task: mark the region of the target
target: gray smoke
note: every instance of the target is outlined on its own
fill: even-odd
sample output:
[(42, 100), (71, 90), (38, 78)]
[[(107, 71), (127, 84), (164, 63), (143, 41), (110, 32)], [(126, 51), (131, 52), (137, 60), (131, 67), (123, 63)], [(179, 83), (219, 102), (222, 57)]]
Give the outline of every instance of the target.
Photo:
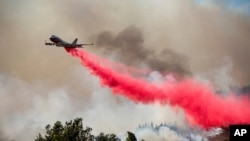
[(107, 31), (101, 32), (97, 37), (97, 47), (102, 50), (106, 54), (110, 54), (115, 53), (117, 61), (123, 62), (128, 65), (139, 66), (145, 63), (150, 69), (158, 71), (164, 73), (168, 72), (169, 73), (176, 73), (182, 76), (190, 75), (191, 73), (187, 67), (187, 60), (185, 56), (177, 53), (172, 50), (173, 49), (165, 48), (159, 51), (154, 50), (154, 46), (148, 48), (144, 47), (144, 39), (143, 32), (138, 27), (134, 26), (129, 26), (115, 36), (111, 32)]
[[(103, 53), (107, 56), (111, 54), (113, 61), (121, 62), (138, 67), (146, 66), (161, 71), (176, 71), (181, 74), (190, 74), (195, 75), (203, 73), (214, 84), (222, 81), (218, 85), (227, 83), (240, 85), (249, 83), (250, 78), (248, 61), (249, 55), (250, 20), (248, 16), (227, 9), (214, 3), (198, 5), (192, 0), (176, 0), (172, 1), (162, 0), (155, 1), (149, 0), (138, 1), (92, 0), (79, 1), (75, 0), (68, 1), (64, 0), (39, 0), (35, 1), (27, 0), (20, 1), (16, 0), (1, 0), (0, 5), (0, 95), (0, 140), (33, 140), (38, 133), (44, 131), (45, 124), (52, 124), (57, 120), (63, 121), (70, 120), (76, 117), (83, 117), (85, 123), (94, 129), (95, 135), (101, 131), (109, 133), (124, 133), (137, 127), (138, 124), (153, 122), (157, 124), (164, 122), (170, 123), (175, 122), (182, 127), (186, 126), (184, 117), (181, 112), (176, 114), (172, 108), (158, 105), (137, 105), (122, 97), (113, 96), (108, 89), (101, 88), (98, 81), (90, 75), (88, 71), (81, 67), (79, 61), (71, 57), (61, 48), (49, 47), (44, 45), (44, 40), (48, 40), (51, 34), (57, 35), (69, 42), (78, 37), (80, 43), (96, 43), (95, 47), (85, 47), (84, 49), (95, 54)], [(225, 63), (224, 58), (228, 58), (229, 62)], [(214, 74), (218, 74), (216, 78)]]
[(207, 137), (206, 137), (205, 133), (202, 133), (202, 131), (196, 130), (190, 129), (192, 128), (186, 129), (182, 129), (175, 125), (169, 125), (163, 124), (155, 127), (151, 125), (147, 125), (147, 124), (137, 129), (135, 132), (139, 139), (143, 139), (147, 141), (187, 141), (208, 141)]
[[(104, 3), (99, 0), (87, 0), (83, 2), (77, 1), (68, 1), (62, 2), (58, 0), (52, 1), (42, 1), (32, 2), (28, 0), (21, 2), (10, 0), (2, 0), (0, 7), (1, 11), (0, 20), (1, 29), (0, 48), (0, 71), (8, 74), (15, 75), (29, 81), (37, 80), (41, 78), (50, 79), (55, 76), (57, 78), (51, 82), (54, 85), (62, 84), (65, 80), (66, 75), (76, 63), (66, 57), (63, 50), (56, 48), (44, 46), (44, 42), (51, 34), (55, 34), (68, 41), (71, 41), (78, 36), (79, 42), (88, 43), (94, 42), (98, 44), (97, 48), (87, 47), (84, 49), (97, 53), (104, 48), (111, 46), (120, 52), (124, 52), (128, 57), (120, 53), (116, 55), (118, 59), (129, 64), (139, 64), (143, 66), (144, 58), (146, 65), (160, 71), (165, 70), (175, 71), (185, 74), (194, 74), (206, 72), (225, 66), (223, 58), (230, 58), (233, 67), (229, 75), (235, 80), (233, 85), (247, 85), (250, 77), (248, 72), (250, 68), (247, 64), (249, 48), (250, 20), (248, 16), (230, 10), (223, 5), (223, 3), (218, 4), (213, 1), (205, 0), (210, 2), (202, 5), (198, 5), (192, 0), (181, 0), (169, 1), (161, 0), (157, 2), (147, 1), (117, 1), (109, 0)], [(130, 25), (134, 25), (135, 31), (131, 32)], [(118, 43), (122, 45), (116, 47)], [(114, 53), (111, 49), (109, 53)]]

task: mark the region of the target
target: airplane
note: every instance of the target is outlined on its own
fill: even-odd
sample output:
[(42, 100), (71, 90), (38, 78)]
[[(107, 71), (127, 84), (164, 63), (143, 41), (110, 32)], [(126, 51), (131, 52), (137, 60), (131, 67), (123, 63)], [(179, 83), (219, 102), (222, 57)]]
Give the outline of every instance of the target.
[(46, 42), (45, 40), (45, 45), (53, 46), (54, 45), (58, 47), (71, 48), (83, 48), (83, 45), (94, 45), (93, 43), (89, 44), (77, 44), (77, 39), (78, 41), (77, 37), (72, 43), (69, 43), (54, 35), (53, 35), (49, 38), (52, 42), (53, 43), (49, 42)]

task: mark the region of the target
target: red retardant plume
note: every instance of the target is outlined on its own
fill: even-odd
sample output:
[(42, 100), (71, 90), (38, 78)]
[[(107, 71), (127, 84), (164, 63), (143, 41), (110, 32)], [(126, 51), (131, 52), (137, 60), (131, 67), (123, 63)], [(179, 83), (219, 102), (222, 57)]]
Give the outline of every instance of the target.
[(180, 81), (180, 82), (164, 80), (160, 83), (153, 83), (141, 78), (135, 78), (128, 74), (117, 71), (106, 66), (101, 64), (108, 61), (90, 54), (84, 51), (75, 49), (66, 49), (67, 52), (71, 54), (71, 55), (80, 59), (82, 64), (94, 75), (98, 77), (102, 85), (110, 88), (114, 94), (120, 94), (137, 103), (149, 104), (157, 102), (163, 105), (168, 104), (172, 106), (176, 106), (182, 108), (187, 119), (191, 124), (200, 126), (205, 129), (208, 129), (212, 127), (227, 127), (231, 124), (237, 124), (250, 123), (250, 100), (246, 97), (237, 97), (233, 95), (223, 97), (216, 94), (213, 91), (208, 85), (202, 84), (194, 80), (188, 79)]

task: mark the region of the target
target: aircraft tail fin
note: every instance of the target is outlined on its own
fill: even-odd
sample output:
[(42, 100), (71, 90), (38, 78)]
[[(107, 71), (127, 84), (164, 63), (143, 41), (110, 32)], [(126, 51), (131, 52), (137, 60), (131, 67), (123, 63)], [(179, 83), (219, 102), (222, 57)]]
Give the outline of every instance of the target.
[(72, 43), (72, 45), (76, 45), (77, 43), (77, 39), (78, 41), (77, 37)]

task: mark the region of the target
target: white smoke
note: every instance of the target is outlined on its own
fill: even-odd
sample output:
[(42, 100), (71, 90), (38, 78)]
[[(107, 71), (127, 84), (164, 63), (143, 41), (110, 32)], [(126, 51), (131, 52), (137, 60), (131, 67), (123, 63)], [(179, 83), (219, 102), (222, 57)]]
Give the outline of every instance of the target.
[(224, 131), (220, 128), (213, 128), (207, 131), (202, 130), (198, 128), (192, 128), (187, 126), (183, 128), (182, 126), (181, 129), (178, 125), (174, 124), (166, 124), (154, 125), (152, 122), (151, 124), (147, 124), (141, 125), (134, 131), (138, 139), (141, 140), (143, 139), (147, 141), (152, 141), (150, 140), (157, 141), (207, 141), (210, 139), (208, 138), (214, 137), (222, 133)]
[(232, 78), (232, 72), (233, 64), (229, 57), (228, 59), (227, 57), (223, 59), (223, 63), (219, 66), (216, 68), (210, 69), (212, 70), (208, 70), (205, 72), (198, 73), (197, 72), (196, 77), (202, 81), (206, 81), (206, 82), (211, 84), (211, 82), (213, 82), (212, 84), (216, 91), (217, 90), (218, 90), (222, 92), (229, 92), (232, 90), (232, 86), (236, 86), (237, 82), (237, 81)]
[(175, 130), (175, 129), (168, 126), (161, 126), (157, 131), (153, 129), (150, 127), (145, 127), (136, 131), (136, 135), (137, 135), (139, 140), (142, 139), (146, 140), (147, 141), (191, 141), (207, 141), (209, 140), (205, 137), (196, 133), (192, 133), (192, 131), (181, 131)]
[[(93, 128), (93, 134), (97, 135), (101, 132), (110, 133), (114, 133), (119, 135), (135, 129), (141, 124), (153, 122), (158, 125), (162, 123), (175, 124), (181, 128), (186, 128), (187, 125), (181, 110), (177, 112), (172, 108), (168, 106), (161, 106), (160, 104), (144, 105), (134, 103), (123, 97), (114, 95), (106, 88), (102, 88), (97, 80), (82, 68), (77, 68), (73, 73), (84, 81), (88, 81), (91, 94), (90, 98), (85, 99), (80, 96), (86, 94), (83, 92), (77, 92), (71, 95), (70, 87), (59, 87), (51, 89), (41, 83), (42, 82), (31, 84), (11, 76), (1, 75), (0, 84), (1, 88), (0, 90), (1, 102), (0, 111), (2, 116), (0, 118), (1, 137), (6, 137), (5, 140), (20, 140), (18, 141), (34, 140), (36, 136), (39, 132), (44, 134), (46, 125), (55, 123), (58, 120), (64, 122), (82, 116), (84, 125)], [(174, 139), (186, 139), (180, 132), (163, 128), (156, 134), (151, 128), (136, 131), (136, 137), (145, 139), (156, 138), (162, 139), (171, 137)]]
[[(93, 133), (97, 134), (102, 131), (106, 133), (112, 132), (117, 133), (124, 133), (128, 130), (133, 130), (140, 124), (153, 122), (157, 124), (164, 123), (176, 123), (181, 129), (187, 126), (181, 111), (177, 113), (174, 109), (167, 106), (163, 107), (157, 104), (151, 105), (138, 105), (121, 96), (113, 96), (107, 88), (101, 88), (98, 81), (83, 68), (75, 68), (76, 64), (71, 57), (65, 55), (65, 51), (57, 48), (44, 47), (43, 42), (51, 34), (56, 34), (68, 41), (77, 37), (84, 43), (91, 41), (88, 37), (106, 30), (116, 33), (131, 25), (135, 25), (141, 28), (145, 34), (145, 45), (159, 52), (164, 48), (170, 48), (188, 56), (190, 68), (193, 73), (204, 72), (213, 68), (218, 68), (222, 56), (229, 56), (233, 64), (219, 70), (218, 77), (213, 78), (220, 81), (219, 86), (224, 88), (221, 84), (231, 84), (231, 79), (224, 79), (229, 74), (241, 84), (247, 83), (250, 79), (248, 62), (249, 58), (249, 18), (243, 15), (237, 15), (225, 12), (217, 6), (199, 7), (191, 0), (164, 0), (154, 1), (150, 0), (140, 1), (120, 1), (108, 0), (104, 2), (99, 0), (71, 1), (56, 0), (52, 1), (46, 0), (35, 1), (25, 0), (21, 2), (14, 0), (2, 0), (0, 4), (0, 24), (1, 28), (0, 41), (0, 140), (17, 140), (22, 141), (33, 140), (39, 132), (44, 132), (45, 125), (52, 124), (58, 120), (63, 122), (78, 117), (82, 117), (84, 124), (94, 128)], [(174, 138), (186, 138), (182, 134), (164, 128), (162, 136), (169, 134)], [(150, 136), (159, 137), (149, 128), (145, 133), (140, 133), (140, 137)], [(157, 82), (162, 79), (157, 72), (150, 74), (150, 80)], [(85, 48), (96, 53), (98, 49)]]

